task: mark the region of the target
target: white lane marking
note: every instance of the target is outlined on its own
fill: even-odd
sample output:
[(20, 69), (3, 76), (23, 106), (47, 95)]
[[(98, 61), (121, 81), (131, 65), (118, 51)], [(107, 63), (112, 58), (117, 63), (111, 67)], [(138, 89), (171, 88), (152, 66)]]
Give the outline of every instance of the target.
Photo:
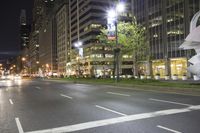
[(120, 113), (120, 112), (109, 109), (98, 105), (95, 105), (96, 107), (101, 109), (115, 113), (123, 116), (128, 116), (126, 114)]
[(72, 99), (72, 97), (62, 94), (60, 94), (60, 96), (65, 97), (71, 99)]
[(15, 118), (16, 123), (19, 133), (24, 133), (22, 126), (20, 122), (19, 118)]
[(105, 126), (110, 125), (127, 122), (139, 120), (144, 119), (157, 117), (162, 116), (177, 114), (181, 113), (190, 112), (194, 110), (200, 110), (200, 105), (196, 105), (198, 106), (193, 106), (185, 108), (179, 109), (174, 109), (164, 110), (153, 112), (140, 114), (125, 116), (114, 118), (102, 120), (94, 121), (83, 123), (72, 125), (65, 126), (56, 128), (42, 130), (27, 132), (28, 133), (61, 133), (65, 132), (65, 133), (77, 131), (88, 129)]
[(9, 99), (10, 104), (13, 105), (13, 103), (12, 99)]
[(122, 96), (126, 96), (129, 97), (131, 95), (119, 93), (111, 92), (106, 92), (109, 94), (118, 95)]
[(42, 88), (38, 87), (35, 87), (35, 88), (40, 90)]
[(194, 105), (188, 104), (187, 104), (176, 102), (163, 100), (150, 98), (149, 100), (160, 102), (162, 102), (174, 104), (186, 106), (192, 106)]
[(163, 126), (157, 125), (157, 127), (171, 132), (176, 133), (181, 133), (181, 132), (168, 128)]
[(116, 87), (116, 88), (129, 90), (136, 91), (140, 91), (151, 92), (163, 94), (173, 94), (187, 96), (193, 96), (200, 97), (200, 95), (196, 94), (198, 95), (192, 94), (187, 94), (175, 92), (167, 92), (156, 90), (151, 90), (143, 89), (139, 88), (141, 89), (134, 88), (130, 88), (122, 87), (124, 88), (117, 86), (105, 85), (103, 86), (112, 87)]

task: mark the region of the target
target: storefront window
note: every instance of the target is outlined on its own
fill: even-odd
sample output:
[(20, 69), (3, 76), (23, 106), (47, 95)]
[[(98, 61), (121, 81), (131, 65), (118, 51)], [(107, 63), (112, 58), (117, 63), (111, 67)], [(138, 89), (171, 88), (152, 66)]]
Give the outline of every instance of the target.
[(141, 63), (140, 62), (138, 66), (139, 70), (138, 68), (138, 74), (141, 75), (146, 75), (147, 68), (146, 63), (142, 62)]
[(165, 75), (165, 64), (164, 60), (155, 60), (157, 61), (152, 61), (152, 65), (153, 73), (154, 76), (158, 74), (160, 74), (160, 77), (164, 77)]
[(171, 75), (172, 75), (176, 74), (180, 77), (186, 74), (187, 72), (187, 59), (185, 58), (175, 58), (177, 59), (173, 59), (169, 60), (171, 61)]

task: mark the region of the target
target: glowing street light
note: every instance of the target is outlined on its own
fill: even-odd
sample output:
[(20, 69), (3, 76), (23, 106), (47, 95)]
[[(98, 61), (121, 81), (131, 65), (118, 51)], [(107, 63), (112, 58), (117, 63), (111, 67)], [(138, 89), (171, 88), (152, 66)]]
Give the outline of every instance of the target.
[(112, 9), (110, 9), (107, 13), (107, 17), (110, 18), (116, 18), (117, 16), (116, 10)]
[(80, 48), (82, 46), (82, 42), (79, 41), (75, 43), (74, 46), (78, 48)]
[(49, 68), (49, 64), (46, 64), (46, 67)]
[(116, 11), (119, 13), (121, 13), (125, 11), (125, 3), (121, 2), (117, 4), (116, 7)]
[[(83, 57), (83, 48), (82, 47), (83, 43), (80, 41), (77, 42), (73, 45), (78, 49), (79, 53), (79, 56), (82, 57)], [(79, 61), (79, 57), (76, 58), (77, 62), (78, 70), (78, 75), (80, 75), (80, 68)]]
[(78, 47), (79, 54), (82, 58), (83, 56), (83, 48), (80, 47), (84, 44), (80, 41), (76, 42), (74, 45), (77, 49)]
[[(107, 12), (108, 28), (108, 39), (113, 40), (114, 38), (116, 42), (116, 46), (117, 48), (113, 51), (115, 52), (114, 57), (114, 62), (116, 70), (117, 75), (116, 76), (116, 80), (118, 83), (119, 79), (119, 60), (120, 50), (118, 42), (118, 26), (117, 28), (118, 22), (118, 13), (121, 13), (125, 11), (125, 4), (121, 2), (117, 4), (115, 8), (116, 9), (112, 9)], [(114, 76), (115, 78), (115, 75)]]
[(22, 57), (22, 61), (26, 61), (26, 58), (24, 57)]

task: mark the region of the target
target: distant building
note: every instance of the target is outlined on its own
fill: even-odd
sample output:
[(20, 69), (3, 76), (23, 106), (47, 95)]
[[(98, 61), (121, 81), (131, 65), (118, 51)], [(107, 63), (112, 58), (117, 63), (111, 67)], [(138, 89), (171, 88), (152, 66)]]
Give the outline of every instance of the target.
[[(34, 45), (38, 47), (38, 55), (37, 68), (39, 68), (40, 67), (44, 74), (48, 75), (57, 74), (60, 69), (58, 69), (58, 65), (60, 64), (58, 57), (57, 50), (57, 43), (59, 44), (57, 36), (59, 31), (57, 21), (57, 13), (63, 5), (67, 3), (67, 0), (55, 0), (57, 1), (51, 0), (46, 0), (42, 1), (36, 1), (34, 11), (35, 12), (34, 14), (38, 17), (32, 17), (35, 18), (34, 21), (35, 28), (33, 31), (33, 33), (37, 33), (34, 35), (37, 35), (37, 45)], [(65, 11), (67, 12), (68, 10), (68, 5), (67, 8)], [(60, 72), (63, 73), (63, 71)]]
[(26, 12), (23, 8), (23, 10), (21, 10), (20, 19), (20, 34), (21, 42), (20, 40), (21, 47), (20, 45), (21, 49), (22, 50), (26, 48), (28, 48), (29, 38), (30, 27), (27, 23)]
[(57, 53), (58, 73), (61, 74), (66, 74), (66, 65), (70, 60), (70, 56), (69, 58), (71, 47), (71, 46), (69, 42), (69, 15), (68, 11), (69, 11), (68, 5), (67, 3), (62, 6), (61, 7), (57, 12), (55, 17), (56, 21), (56, 28), (57, 30), (56, 34), (57, 46)]
[(39, 55), (39, 47), (40, 49), (39, 40), (39, 30), (40, 30), (42, 25), (42, 21), (44, 18), (45, 14), (44, 5), (44, 1), (40, 0), (34, 0), (33, 10), (32, 11), (33, 15), (32, 16), (33, 18), (32, 23), (32, 27), (30, 35), (29, 52), (29, 59), (31, 63), (31, 73), (38, 73), (38, 70), (40, 66)]
[(31, 28), (32, 27), (28, 24), (27, 23), (26, 11), (23, 9), (22, 8), (20, 15), (20, 28), (19, 26), (20, 32), (20, 54), (18, 58), (16, 59), (18, 60), (17, 63), (18, 61), (17, 68), (17, 73), (19, 73), (25, 68), (25, 64), (22, 62), (21, 58), (28, 58), (29, 41), (29, 36)]

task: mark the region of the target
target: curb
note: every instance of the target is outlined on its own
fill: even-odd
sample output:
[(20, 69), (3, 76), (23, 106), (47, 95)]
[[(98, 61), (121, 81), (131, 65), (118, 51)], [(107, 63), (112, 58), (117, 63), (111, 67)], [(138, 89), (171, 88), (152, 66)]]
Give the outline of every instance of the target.
[(163, 86), (164, 87), (159, 86), (145, 85), (136, 85), (124, 84), (116, 83), (106, 84), (96, 83), (80, 81), (72, 81), (60, 80), (46, 79), (43, 81), (48, 81), (57, 82), (66, 83), (83, 84), (89, 84), (93, 85), (96, 84), (104, 86), (109, 86), (116, 87), (122, 89), (136, 90), (141, 91), (145, 91), (161, 93), (176, 94), (185, 95), (196, 96), (200, 96), (200, 89), (186, 88), (181, 88), (175, 87), (171, 88)]

